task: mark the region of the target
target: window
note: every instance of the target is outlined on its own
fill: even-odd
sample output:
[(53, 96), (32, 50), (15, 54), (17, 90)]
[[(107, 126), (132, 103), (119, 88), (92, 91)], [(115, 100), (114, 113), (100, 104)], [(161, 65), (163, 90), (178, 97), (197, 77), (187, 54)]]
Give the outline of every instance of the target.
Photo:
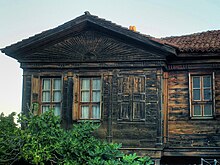
[(100, 105), (101, 99), (101, 82), (100, 78), (80, 78), (80, 102), (79, 111), (80, 119), (100, 119), (101, 115), (101, 111), (100, 109), (101, 103)]
[(192, 117), (212, 117), (213, 115), (213, 88), (212, 75), (192, 75), (191, 78), (191, 113)]
[(41, 107), (42, 113), (43, 113), (49, 110), (49, 109), (53, 109), (55, 114), (55, 115), (59, 116), (61, 113), (61, 92), (62, 87), (61, 78), (42, 78), (41, 87)]
[(118, 94), (119, 110), (119, 120), (127, 120), (131, 121), (144, 120), (145, 116), (145, 78), (144, 76), (132, 75), (125, 75), (123, 76), (118, 78), (119, 88)]

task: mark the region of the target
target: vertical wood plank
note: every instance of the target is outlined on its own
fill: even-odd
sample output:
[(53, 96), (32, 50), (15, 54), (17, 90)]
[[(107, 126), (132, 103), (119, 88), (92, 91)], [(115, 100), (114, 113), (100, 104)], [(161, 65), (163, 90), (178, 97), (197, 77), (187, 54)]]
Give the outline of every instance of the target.
[(73, 89), (74, 93), (73, 97), (74, 99), (73, 103), (74, 101), (73, 108), (72, 118), (75, 122), (79, 117), (78, 110), (79, 95), (78, 91), (79, 93), (79, 77), (76, 75), (75, 74), (73, 78), (74, 84)]

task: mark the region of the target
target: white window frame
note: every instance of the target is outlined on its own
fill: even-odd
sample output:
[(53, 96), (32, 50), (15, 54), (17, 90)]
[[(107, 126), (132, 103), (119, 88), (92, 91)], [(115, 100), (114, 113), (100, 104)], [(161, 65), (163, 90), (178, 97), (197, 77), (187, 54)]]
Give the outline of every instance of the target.
[[(79, 111), (78, 116), (79, 120), (101, 120), (102, 112), (102, 105), (101, 107), (102, 103), (102, 78), (99, 76), (81, 76), (83, 77), (79, 77), (79, 96), (80, 96), (79, 98), (78, 113)], [(89, 90), (90, 100), (88, 102), (84, 102), (80, 99), (82, 99), (82, 91), (81, 87), (82, 79), (89, 79), (89, 87), (90, 85), (88, 92)], [(92, 118), (92, 106), (94, 105), (99, 105), (99, 117), (97, 118)], [(81, 107), (86, 105), (89, 106), (89, 114), (88, 118), (82, 118), (82, 114), (81, 116), (82, 111)], [(92, 92), (94, 91), (99, 91), (100, 93), (100, 100), (97, 102), (93, 102), (92, 99)], [(100, 86), (99, 90), (95, 89), (92, 89), (92, 85), (93, 81), (91, 80), (96, 79), (100, 80)]]
[[(215, 111), (215, 76), (214, 72), (207, 72), (201, 73), (197, 72), (193, 73), (195, 72), (191, 73), (189, 73), (189, 92), (190, 100), (189, 98), (190, 110), (190, 117), (193, 119), (212, 119), (214, 117)], [(200, 100), (193, 100), (193, 77), (200, 77), (200, 82), (202, 77), (206, 77), (204, 76), (210, 76), (211, 78), (211, 100), (206, 100), (202, 98), (203, 92), (202, 82), (201, 81), (200, 83), (200, 91), (201, 89), (200, 96)], [(211, 104), (212, 108), (211, 113), (211, 115), (204, 115), (204, 106), (208, 104)], [(202, 111), (201, 115), (194, 115), (194, 105), (200, 105), (201, 111)]]
[[(40, 97), (41, 107), (41, 113), (45, 113), (43, 111), (43, 107), (45, 106), (49, 106), (50, 109), (52, 109), (57, 105), (61, 106), (60, 107), (60, 111), (59, 114), (56, 115), (61, 116), (62, 106), (62, 98), (63, 90), (62, 92), (63, 85), (62, 78), (60, 77), (41, 77), (41, 83), (40, 87), (41, 91)], [(46, 91), (50, 92), (50, 100), (48, 101), (43, 101), (43, 92)], [(45, 80), (49, 80), (50, 82), (50, 89), (46, 90), (43, 89), (43, 81)], [(57, 80), (55, 79), (59, 79), (61, 84), (59, 85), (61, 85), (60, 89), (55, 89), (53, 88), (54, 80)], [(61, 97), (59, 101), (54, 101), (53, 98), (54, 92), (57, 92), (55, 91), (59, 91), (61, 96), (59, 97)]]

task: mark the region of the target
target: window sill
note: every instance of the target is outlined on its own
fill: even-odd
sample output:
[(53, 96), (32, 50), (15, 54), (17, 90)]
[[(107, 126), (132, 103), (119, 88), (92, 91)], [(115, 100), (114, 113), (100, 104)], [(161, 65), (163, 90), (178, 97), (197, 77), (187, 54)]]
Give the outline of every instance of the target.
[(117, 123), (121, 124), (125, 123), (126, 124), (130, 123), (133, 124), (141, 124), (145, 122), (145, 119), (139, 120), (131, 120), (121, 119), (117, 119)]
[(195, 117), (191, 117), (190, 119), (195, 120), (211, 120), (215, 118), (212, 116), (204, 116), (198, 117), (200, 116), (193, 116)]
[(88, 122), (99, 123), (103, 121), (100, 119), (79, 119), (76, 121), (80, 123), (81, 122)]

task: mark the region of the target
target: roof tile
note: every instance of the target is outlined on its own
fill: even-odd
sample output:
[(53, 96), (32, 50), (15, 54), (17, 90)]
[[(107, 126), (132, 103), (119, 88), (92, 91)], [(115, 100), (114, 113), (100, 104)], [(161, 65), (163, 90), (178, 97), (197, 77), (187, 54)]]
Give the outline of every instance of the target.
[(175, 36), (163, 38), (160, 39), (166, 44), (173, 44), (178, 47), (179, 51), (184, 53), (191, 52), (220, 52), (220, 30), (212, 30), (214, 31), (209, 31), (198, 33), (193, 34), (189, 35), (179, 36)]

